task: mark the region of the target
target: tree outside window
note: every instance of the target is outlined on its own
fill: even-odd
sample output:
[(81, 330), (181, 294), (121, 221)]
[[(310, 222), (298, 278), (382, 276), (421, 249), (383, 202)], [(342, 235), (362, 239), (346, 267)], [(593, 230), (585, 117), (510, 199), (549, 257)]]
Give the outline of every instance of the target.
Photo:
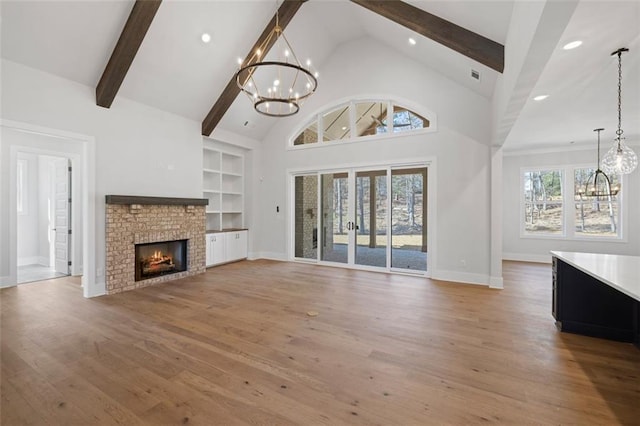
[(545, 235), (543, 234), (560, 235), (564, 235), (563, 216), (563, 205), (562, 170), (537, 170), (525, 172), (523, 177), (524, 203), (524, 232), (527, 234)]
[(617, 190), (620, 186), (619, 178), (615, 175), (608, 176), (613, 190), (611, 196), (594, 196), (588, 197), (584, 195), (586, 186), (589, 179), (593, 180), (593, 175), (596, 169), (590, 168), (574, 169), (574, 191), (575, 213), (575, 236), (591, 236), (595, 237), (602, 236), (619, 236), (619, 195)]

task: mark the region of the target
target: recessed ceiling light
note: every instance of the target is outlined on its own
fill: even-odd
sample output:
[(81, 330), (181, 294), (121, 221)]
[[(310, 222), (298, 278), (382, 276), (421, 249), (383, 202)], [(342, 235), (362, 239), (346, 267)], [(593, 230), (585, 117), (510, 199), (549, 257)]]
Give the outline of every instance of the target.
[(541, 101), (547, 98), (549, 96), (547, 95), (539, 95), (532, 98), (536, 101)]
[(201, 36), (201, 38), (202, 42), (207, 43), (209, 43), (211, 40), (211, 35), (207, 33), (203, 33)]
[(571, 42), (564, 45), (563, 48), (565, 50), (570, 50), (579, 47), (582, 43), (582, 41), (578, 40)]
[(344, 125), (341, 129), (342, 131), (343, 129), (343, 131), (347, 129), (346, 125), (345, 127)]
[(409, 38), (408, 41), (410, 45), (416, 45), (416, 40), (413, 38)]

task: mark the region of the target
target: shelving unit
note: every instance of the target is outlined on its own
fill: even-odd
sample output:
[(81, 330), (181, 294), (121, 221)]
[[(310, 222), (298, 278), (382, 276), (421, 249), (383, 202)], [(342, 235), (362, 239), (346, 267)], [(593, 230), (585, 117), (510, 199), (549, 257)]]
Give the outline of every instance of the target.
[(207, 230), (220, 230), (244, 228), (244, 155), (232, 153), (208, 146), (203, 146), (203, 198), (210, 200), (206, 212)]

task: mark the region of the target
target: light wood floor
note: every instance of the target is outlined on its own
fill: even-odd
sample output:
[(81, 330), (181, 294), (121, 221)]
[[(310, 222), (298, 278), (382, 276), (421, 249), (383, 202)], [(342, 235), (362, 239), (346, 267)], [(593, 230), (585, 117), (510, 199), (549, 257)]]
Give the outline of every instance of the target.
[[(550, 311), (550, 266), (505, 262), (505, 289), (501, 291), (474, 286), (437, 282), (421, 278), (270, 261), (247, 261), (215, 268), (200, 276), (112, 296), (83, 300), (78, 279), (68, 278), (24, 285), (1, 291), (1, 425), (178, 424), (331, 424), (385, 424), (390, 425), (502, 423), (507, 424), (638, 424), (640, 420), (640, 350), (632, 345), (557, 332)], [(308, 311), (318, 311), (317, 317), (307, 316)]]

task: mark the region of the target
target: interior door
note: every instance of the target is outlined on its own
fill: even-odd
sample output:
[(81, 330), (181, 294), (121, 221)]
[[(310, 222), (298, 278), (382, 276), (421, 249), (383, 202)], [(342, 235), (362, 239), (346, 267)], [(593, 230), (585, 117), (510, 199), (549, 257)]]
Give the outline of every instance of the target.
[(54, 174), (53, 178), (54, 184), (53, 198), (54, 204), (54, 233), (55, 260), (54, 267), (56, 272), (68, 275), (69, 271), (70, 245), (70, 198), (71, 191), (70, 184), (71, 180), (69, 159), (59, 159), (54, 162)]

